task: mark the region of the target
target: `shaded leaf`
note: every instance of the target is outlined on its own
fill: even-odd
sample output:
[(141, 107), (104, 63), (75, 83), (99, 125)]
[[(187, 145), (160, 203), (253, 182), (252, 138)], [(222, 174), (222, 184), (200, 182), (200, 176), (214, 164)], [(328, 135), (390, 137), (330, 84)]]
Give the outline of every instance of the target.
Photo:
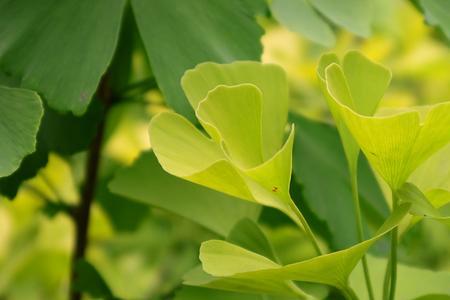
[[(450, 280), (450, 272), (442, 271), (438, 272), (409, 266), (399, 263), (398, 270), (396, 292), (398, 299), (416, 299), (427, 300), (449, 299), (441, 296), (432, 296), (424, 297), (428, 294), (437, 294), (450, 295), (450, 287), (448, 283)], [(387, 259), (370, 256), (367, 257), (372, 280), (378, 284), (374, 284), (374, 289), (375, 299), (382, 299), (382, 284), (387, 262)], [(363, 273), (361, 268), (356, 268), (350, 278), (351, 285), (361, 300), (368, 299)]]
[(171, 0), (166, 1), (152, 0), (133, 0), (132, 5), (138, 27), (157, 81), (169, 105), (192, 121), (195, 121), (193, 111), (181, 90), (180, 79), (185, 71), (204, 61), (227, 63), (237, 60), (259, 60), (262, 50), (260, 39), (263, 32), (256, 22), (254, 9), (259, 9), (260, 5), (250, 5), (245, 1), (234, 0), (225, 2), (218, 0), (203, 0), (191, 2)]
[(70, 155), (83, 150), (87, 148), (96, 133), (97, 127), (101, 114), (101, 110), (98, 101), (93, 101), (89, 106), (88, 110), (84, 115), (79, 117), (75, 116), (70, 113), (62, 114), (46, 106), (45, 112), (37, 136), (36, 151), (24, 159), (18, 170), (8, 177), (0, 179), (0, 193), (12, 199), (16, 196), (18, 190), (22, 182), (35, 176), (39, 170), (47, 164), (49, 152), (54, 152), (63, 155)]
[(78, 260), (75, 264), (74, 268), (76, 273), (76, 276), (74, 284), (74, 289), (80, 292), (86, 293), (90, 295), (91, 297), (107, 299), (114, 299), (111, 291), (107, 284), (99, 273), (94, 266), (85, 260)]
[(310, 2), (320, 13), (328, 18), (333, 22), (358, 35), (364, 37), (368, 37), (371, 32), (372, 10), (373, 2), (370, 0), (345, 0), (337, 2), (333, 0), (314, 0)]
[(295, 32), (315, 42), (327, 47), (331, 47), (335, 44), (336, 40), (334, 33), (328, 24), (315, 10), (309, 0), (273, 0), (271, 3), (271, 11), (274, 16), (282, 25)]
[(434, 26), (440, 27), (449, 40), (450, 38), (450, 5), (449, 1), (443, 0), (419, 0), (420, 5), (424, 11), (425, 17), (428, 23)]
[(36, 137), (43, 113), (43, 109), (41, 101), (39, 97), (35, 92), (27, 90), (0, 86), (0, 178), (7, 176), (16, 171), (25, 156), (35, 151), (36, 147)]
[(120, 0), (79, 1), (75, 0), (64, 1), (46, 0), (31, 3), (25, 0), (3, 0), (0, 4), (0, 38), (2, 42), (0, 49), (0, 69), (7, 73), (20, 78), (21, 86), (35, 90), (41, 94), (51, 108), (61, 111), (71, 111), (79, 115), (85, 112), (101, 78), (112, 58), (118, 38), (123, 9), (126, 1)]
[(130, 199), (163, 208), (169, 211), (187, 218), (221, 235), (227, 235), (234, 225), (241, 219), (246, 217), (255, 220), (259, 217), (260, 206), (251, 203), (240, 201), (234, 198), (188, 182), (168, 174), (160, 166), (154, 154), (150, 152), (142, 155), (131, 167), (118, 171), (115, 177), (111, 182), (109, 186), (112, 192)]

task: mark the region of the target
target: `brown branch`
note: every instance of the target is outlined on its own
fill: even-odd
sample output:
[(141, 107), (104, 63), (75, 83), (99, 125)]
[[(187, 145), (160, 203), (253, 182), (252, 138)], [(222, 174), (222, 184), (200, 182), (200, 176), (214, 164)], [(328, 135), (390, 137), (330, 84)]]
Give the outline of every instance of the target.
[(74, 290), (74, 283), (78, 275), (75, 270), (75, 265), (79, 260), (84, 258), (88, 242), (88, 231), (91, 206), (95, 195), (97, 180), (101, 159), (101, 153), (107, 114), (112, 102), (113, 97), (108, 82), (108, 77), (106, 74), (101, 81), (97, 93), (97, 97), (104, 105), (104, 109), (102, 117), (98, 125), (97, 133), (90, 146), (86, 164), (84, 188), (83, 188), (80, 201), (74, 211), (73, 218), (75, 225), (75, 240), (71, 263), (70, 286), (69, 295), (71, 300), (77, 300), (81, 299), (81, 293)]

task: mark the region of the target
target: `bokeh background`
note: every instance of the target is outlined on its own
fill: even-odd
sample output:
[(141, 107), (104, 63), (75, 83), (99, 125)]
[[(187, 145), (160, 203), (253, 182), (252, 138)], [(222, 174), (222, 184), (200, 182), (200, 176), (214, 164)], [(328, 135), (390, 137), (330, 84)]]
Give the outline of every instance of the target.
[[(133, 164), (141, 153), (150, 149), (147, 133), (148, 122), (154, 114), (167, 108), (160, 92), (155, 88), (144, 92), (130, 92), (129, 99), (113, 108), (107, 127), (100, 186), (92, 212), (89, 239), (88, 259), (95, 266), (116, 296), (128, 299), (155, 299), (159, 297), (169, 299), (176, 293), (184, 273), (198, 263), (198, 247), (203, 240), (215, 237), (215, 234), (188, 220), (161, 209), (111, 193), (107, 185), (117, 170)], [(436, 29), (425, 24), (423, 16), (410, 1), (396, 0), (377, 1), (372, 36), (363, 39), (345, 30), (337, 29), (337, 41), (334, 47), (326, 48), (310, 41), (278, 24), (273, 18), (262, 16), (257, 19), (265, 31), (262, 41), (264, 48), (262, 61), (278, 64), (287, 72), (290, 85), (291, 111), (324, 122), (332, 122), (318, 85), (315, 68), (321, 54), (332, 50), (341, 56), (350, 49), (358, 49), (370, 58), (392, 69), (393, 80), (380, 106), (386, 108), (431, 104), (450, 99), (450, 55), (448, 43)], [(66, 299), (73, 234), (72, 222), (60, 209), (67, 204), (74, 204), (79, 197), (78, 192), (82, 179), (85, 152), (69, 157), (61, 157), (52, 153), (48, 165), (34, 178), (23, 185), (14, 201), (0, 199), (0, 299)], [(401, 259), (404, 263), (433, 270), (450, 271), (450, 230), (438, 223), (426, 220), (413, 228), (404, 238)], [(309, 256), (311, 250), (304, 246), (301, 234), (289, 223), (281, 226), (266, 228), (267, 233), (276, 247), (283, 249), (286, 261), (299, 253)], [(141, 46), (135, 50), (131, 82), (146, 78), (151, 72)]]

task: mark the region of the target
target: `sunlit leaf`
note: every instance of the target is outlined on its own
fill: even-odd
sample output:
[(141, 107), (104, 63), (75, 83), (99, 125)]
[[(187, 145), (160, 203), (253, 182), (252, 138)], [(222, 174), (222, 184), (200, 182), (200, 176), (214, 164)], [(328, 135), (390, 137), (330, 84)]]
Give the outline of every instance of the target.
[(287, 119), (288, 103), (288, 85), (286, 75), (280, 67), (269, 64), (262, 64), (255, 62), (235, 62), (230, 64), (203, 63), (186, 72), (182, 78), (182, 86), (190, 103), (194, 109), (197, 109), (200, 102), (205, 99), (209, 92), (219, 85), (233, 86), (246, 83), (255, 85), (262, 92), (262, 136), (263, 160), (271, 158), (278, 151), (282, 144)]
[(0, 177), (8, 176), (16, 170), (25, 156), (35, 151), (36, 145), (36, 137), (43, 113), (43, 107), (39, 96), (34, 92), (23, 89), (9, 88), (0, 86)]
[[(302, 187), (299, 200), (304, 201), (314, 214), (327, 225), (325, 229), (329, 232), (331, 248), (337, 250), (348, 247), (357, 242), (356, 222), (354, 216), (355, 211), (351, 191), (349, 173), (346, 159), (337, 130), (330, 125), (308, 119), (299, 115), (291, 115), (290, 120), (295, 124), (296, 132), (293, 155), (293, 164), (294, 178)], [(371, 225), (370, 228), (378, 228), (389, 214), (389, 210), (376, 180), (366, 160), (360, 157), (358, 173), (359, 190), (364, 226)]]
[(410, 212), (417, 217), (412, 220), (413, 225), (415, 223), (424, 217), (433, 219), (446, 224), (450, 224), (450, 210), (446, 206), (450, 201), (450, 191), (439, 189), (430, 190), (426, 195), (413, 184), (409, 183), (405, 183), (397, 192), (401, 201), (411, 203), (411, 208)]
[[(280, 125), (287, 117), (287, 110), (273, 110), (271, 115), (263, 113), (269, 108), (270, 111), (277, 99), (275, 95), (278, 90), (283, 98), (286, 91), (285, 78), (279, 68), (274, 66), (267, 67), (263, 64), (238, 62), (231, 65), (217, 65), (205, 64), (192, 71), (187, 72), (186, 79), (183, 79), (183, 87), (188, 90), (189, 98), (196, 109), (196, 115), (211, 138), (204, 134), (186, 119), (174, 113), (168, 112), (161, 113), (152, 119), (149, 132), (152, 146), (159, 161), (165, 170), (174, 175), (236, 197), (279, 209), (285, 213), (301, 226), (304, 225), (289, 195), (292, 159), (292, 151), (294, 132), (293, 128), (285, 144), (277, 149), (273, 155), (264, 160), (264, 153), (270, 153), (274, 150), (265, 147), (264, 140), (277, 141), (285, 137)], [(247, 77), (261, 86), (261, 89), (250, 83), (225, 87), (221, 84), (209, 91), (201, 102), (197, 102), (215, 82), (223, 82), (223, 78), (229, 78), (228, 83), (243, 80)], [(264, 123), (280, 128), (275, 139), (272, 130), (264, 131)], [(202, 79), (206, 71), (215, 73), (211, 81)], [(275, 80), (270, 81), (270, 76), (274, 76)]]
[(349, 90), (345, 83), (345, 69), (333, 62), (325, 71), (325, 80), (329, 97), (329, 102), (336, 106), (333, 110), (344, 121), (346, 126), (359, 145), (373, 167), (390, 186), (394, 190), (398, 189), (418, 166), (438, 150), (450, 142), (450, 131), (446, 128), (450, 122), (450, 103), (442, 103), (430, 107), (427, 112), (421, 111), (411, 111), (390, 116), (374, 117), (364, 115), (365, 108), (361, 107), (362, 111), (358, 112), (356, 105), (352, 106)]
[(339, 60), (336, 55), (332, 54), (323, 55), (319, 63), (318, 69), (318, 73), (320, 84), (337, 127), (342, 140), (343, 145), (349, 165), (351, 174), (355, 174), (358, 160), (359, 148), (352, 135), (349, 131), (345, 123), (344, 116), (341, 115), (340, 108), (338, 101), (342, 104), (349, 107), (358, 113), (370, 116), (375, 113), (377, 106), (390, 82), (391, 76), (391, 72), (382, 66), (371, 61), (359, 52), (355, 51), (350, 51), (344, 57), (340, 68), (341, 72), (332, 76), (327, 76), (327, 69), (330, 65), (339, 64)]
[[(200, 252), (200, 258), (204, 271), (211, 276), (217, 277), (220, 282), (228, 279), (228, 284), (234, 284), (243, 291), (247, 289), (247, 281), (264, 280), (267, 284), (278, 285), (284, 280), (293, 280), (320, 283), (330, 285), (339, 289), (348, 296), (354, 295), (348, 284), (350, 274), (366, 251), (385, 234), (395, 228), (408, 212), (410, 205), (405, 204), (399, 206), (379, 229), (374, 237), (349, 248), (296, 263), (281, 266), (267, 258), (225, 241), (217, 240), (208, 241), (203, 243)], [(202, 285), (202, 281), (192, 282), (186, 284)], [(208, 283), (215, 282), (211, 278), (203, 282)]]

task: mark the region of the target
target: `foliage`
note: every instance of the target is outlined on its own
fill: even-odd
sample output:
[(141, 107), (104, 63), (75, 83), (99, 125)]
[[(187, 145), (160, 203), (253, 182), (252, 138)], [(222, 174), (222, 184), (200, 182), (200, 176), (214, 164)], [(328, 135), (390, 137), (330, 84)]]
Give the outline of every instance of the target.
[(141, 0), (55, 1), (0, 0), (0, 197), (0, 299), (233, 299), (256, 300), (332, 299), (449, 299), (450, 250), (450, 104), (450, 98), (449, 7), (447, 0), (316, 0), (226, 1), (214, 0), (174, 1)]

